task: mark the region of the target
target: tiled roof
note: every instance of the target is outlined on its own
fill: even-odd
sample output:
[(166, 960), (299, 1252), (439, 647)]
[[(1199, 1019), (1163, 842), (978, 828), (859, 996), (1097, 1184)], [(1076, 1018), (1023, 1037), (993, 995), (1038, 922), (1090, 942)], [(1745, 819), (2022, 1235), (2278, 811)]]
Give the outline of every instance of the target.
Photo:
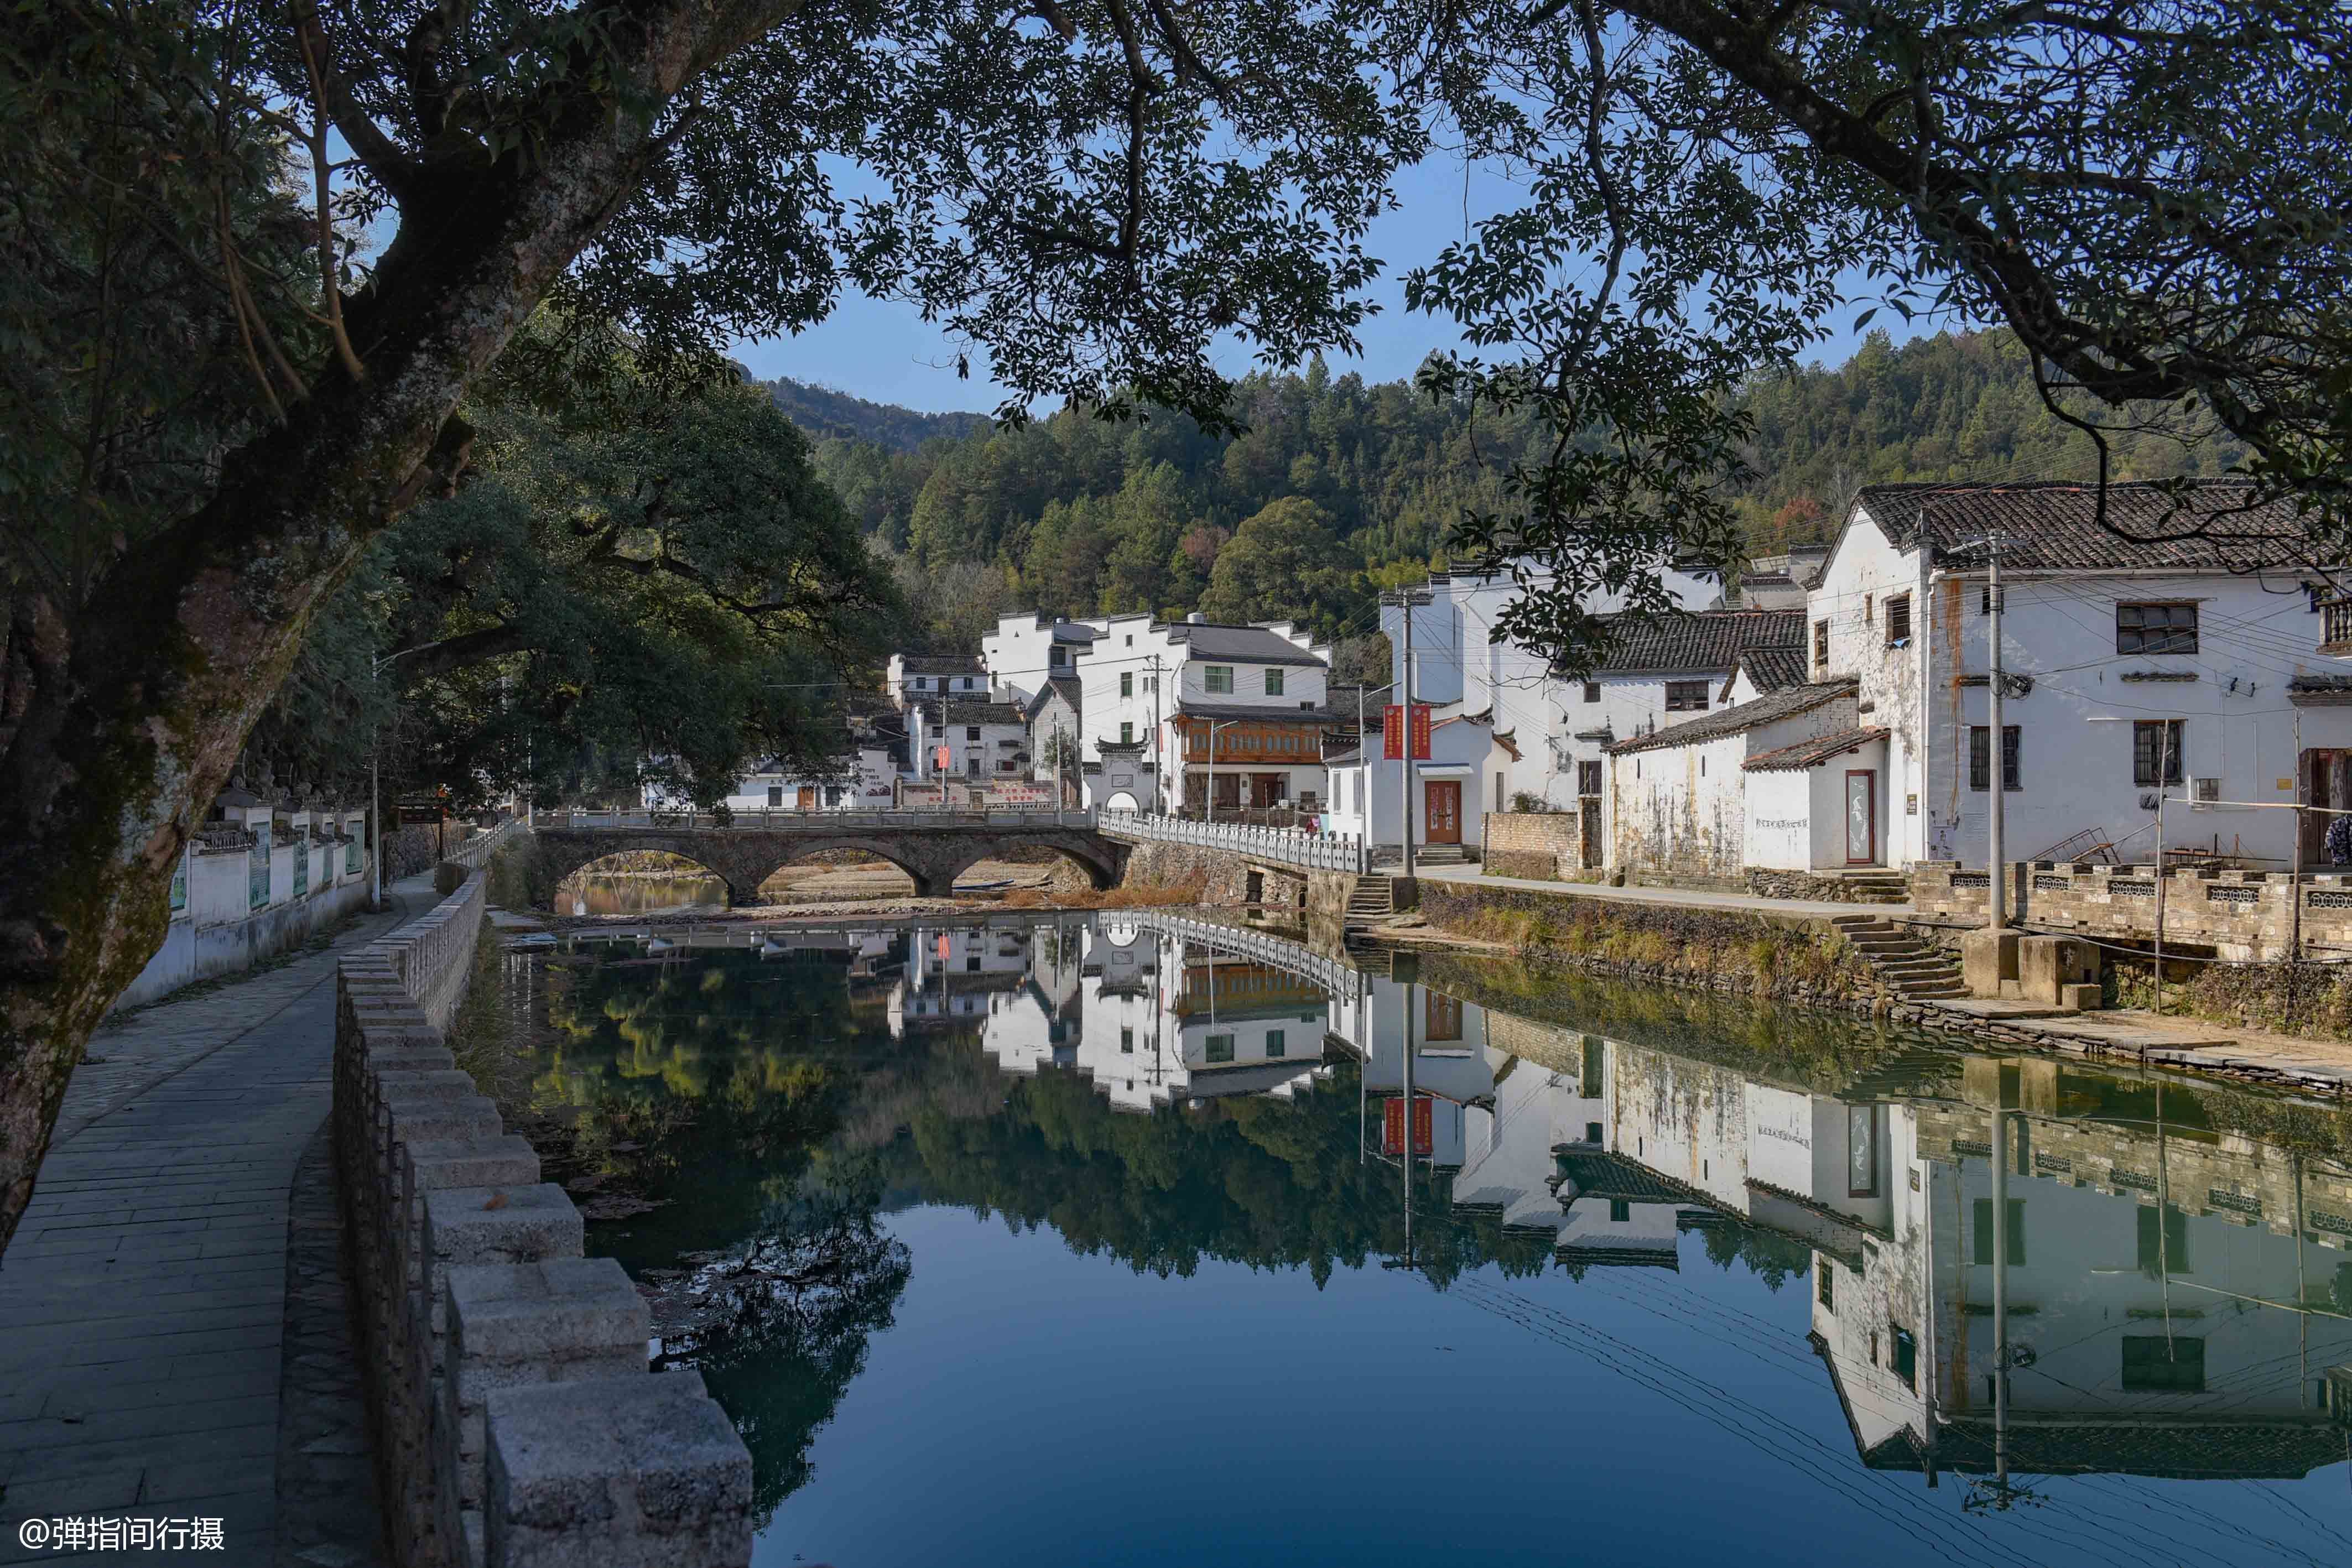
[(1075, 714), (1081, 711), (1081, 685), (1076, 676), (1050, 676), (1032, 698), (1024, 710), (1026, 716), (1033, 719), (1045, 704), (1049, 695), (1058, 694)]
[(997, 725), (1025, 727), (1025, 719), (1021, 707), (1014, 704), (980, 700), (951, 700), (943, 703), (943, 722), (949, 726)]
[(1804, 649), (1793, 645), (1765, 648), (1751, 648), (1740, 655), (1739, 668), (1746, 670), (1759, 694), (1773, 692), (1788, 686), (1804, 684), (1809, 676)]
[(1849, 730), (1812, 739), (1746, 758), (1742, 768), (1752, 771), (1800, 771), (1885, 737), (1889, 732), (1885, 727)]
[(950, 656), (904, 655), (901, 660), (904, 674), (931, 675), (979, 675), (986, 673), (977, 657)]
[(1323, 665), (1326, 662), (1265, 628), (1179, 622), (1167, 626), (1170, 641), (1185, 645), (1192, 658), (1206, 660), (1230, 660), (1258, 664)]
[(1675, 671), (1730, 671), (1743, 653), (1750, 648), (1801, 645), (1805, 633), (1802, 611), (1727, 610), (1701, 612), (1654, 618), (1613, 617), (1611, 650), (1600, 666), (1600, 673), (1615, 674)]
[(1630, 737), (1607, 747), (1612, 755), (1695, 744), (1745, 731), (1779, 719), (1800, 714), (1832, 701), (1854, 695), (1859, 686), (1855, 680), (1845, 679), (1783, 688), (1745, 703), (1723, 708), (1643, 736)]
[[(1304, 722), (1324, 725), (1339, 722), (1342, 716), (1327, 709), (1229, 704), (1212, 704), (1181, 698), (1177, 705), (1177, 714), (1186, 716), (1204, 717), (1219, 721), (1229, 719), (1264, 720), (1269, 722)], [(1351, 712), (1343, 716), (1349, 726), (1353, 726), (1356, 716)]]
[(1991, 531), (2006, 536), (2003, 563), (2018, 570), (2046, 570), (2134, 569), (2247, 571), (2264, 567), (2312, 564), (2317, 553), (2289, 501), (2253, 502), (2253, 487), (2241, 481), (2201, 481), (2176, 497), (2154, 483), (2116, 483), (2107, 486), (2105, 526), (2099, 521), (2097, 486), (2090, 484), (2035, 482), (2004, 486), (1896, 485), (1865, 486), (1855, 501), (1899, 550), (1927, 547), (1937, 559), (1965, 566), (1983, 554), (1962, 547)]

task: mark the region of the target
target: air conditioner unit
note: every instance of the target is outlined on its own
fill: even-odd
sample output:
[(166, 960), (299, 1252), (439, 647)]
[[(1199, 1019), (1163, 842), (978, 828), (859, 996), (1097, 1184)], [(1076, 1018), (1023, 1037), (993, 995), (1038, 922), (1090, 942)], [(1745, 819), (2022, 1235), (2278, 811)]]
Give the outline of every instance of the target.
[(2217, 778), (2192, 778), (2189, 780), (2190, 788), (2190, 800), (2200, 806), (2220, 801), (2221, 798), (2221, 780)]

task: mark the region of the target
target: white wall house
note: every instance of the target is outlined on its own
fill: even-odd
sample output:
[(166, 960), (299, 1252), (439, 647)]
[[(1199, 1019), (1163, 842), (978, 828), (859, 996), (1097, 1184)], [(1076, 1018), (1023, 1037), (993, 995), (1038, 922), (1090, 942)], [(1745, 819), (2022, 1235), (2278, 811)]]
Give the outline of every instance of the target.
[(1022, 706), (1027, 730), (1032, 778), (1075, 792), (1080, 780), (1082, 754), (1081, 685), (1074, 674), (1050, 676)]
[(1032, 613), (1000, 617), (997, 631), (982, 637), (980, 664), (1001, 694), (1013, 702), (1027, 704), (1052, 680), (1075, 677), (1077, 663), (1108, 627), (1103, 621), (1069, 621)]
[[(1411, 772), (1412, 827), (1417, 857), (1426, 850), (1481, 850), (1486, 812), (1507, 809), (1507, 779), (1521, 754), (1509, 738), (1496, 734), (1491, 718), (1457, 711), (1430, 722), (1430, 758), (1413, 762)], [(1405, 762), (1385, 759), (1381, 730), (1373, 727), (1360, 746), (1328, 759), (1329, 797), (1319, 821), (1323, 831), (1366, 838), (1381, 859), (1392, 854), (1405, 828), (1402, 805), (1408, 789)]]
[[(1508, 643), (1496, 628), (1501, 614), (1528, 587), (1549, 587), (1552, 573), (1529, 559), (1461, 568), (1433, 576), (1423, 587), (1433, 601), (1413, 611), (1414, 701), (1435, 706), (1441, 717), (1450, 712), (1491, 713), (1495, 732), (1514, 737), (1519, 753), (1506, 772), (1506, 796), (1526, 793), (1564, 808), (1571, 802), (1576, 776), (1573, 758), (1559, 754), (1544, 742), (1560, 733), (1559, 715), (1575, 710), (1545, 655)], [(1721, 587), (1709, 574), (1674, 570), (1661, 574), (1669, 597), (1688, 612), (1713, 610), (1723, 604)], [(1383, 605), (1381, 624), (1391, 645), (1391, 682), (1402, 680), (1403, 612), (1399, 605)], [(1612, 613), (1622, 607), (1622, 594), (1604, 594), (1588, 601), (1594, 613)], [(1379, 705), (1402, 701), (1394, 688), (1375, 695)]]
[(980, 661), (966, 657), (933, 656), (898, 653), (891, 656), (886, 670), (886, 692), (895, 705), (903, 709), (917, 701), (945, 698), (984, 699), (992, 694), (992, 679)]
[(976, 698), (913, 702), (908, 709), (910, 772), (917, 782), (929, 783), (948, 779), (985, 787), (997, 782), (1029, 781), (1032, 760), (1027, 718), (1018, 705)]
[[(2094, 486), (2055, 484), (1986, 486), (1888, 486), (1863, 489), (1821, 572), (1808, 612), (1815, 677), (1854, 677), (1867, 722), (1887, 728), (1887, 862), (1985, 857), (1986, 800), (1999, 751), (2007, 789), (2006, 852), (2014, 861), (2107, 841), (2123, 859), (2152, 859), (2156, 797), (2280, 804), (2352, 805), (2352, 712), (2342, 686), (2352, 671), (2352, 614), (2327, 612), (2302, 528), (2284, 503), (2249, 508), (2244, 486), (2221, 481), (2190, 488), (2180, 507), (2152, 485), (2111, 486), (2104, 528)], [(2294, 812), (2219, 805), (2167, 812), (2168, 847), (2217, 847), (2257, 869), (2284, 869), (2296, 854)], [(2006, 744), (1989, 734), (1986, 535), (2003, 538)], [(2303, 855), (2316, 859), (2320, 824), (2315, 819)], [(2189, 538), (2208, 519), (2221, 538)]]
[[(1034, 616), (1006, 617), (990, 641), (989, 665), (1013, 690), (1031, 678), (1047, 685), (1053, 650), (1066, 645), (1089, 794), (1156, 799), (1159, 810), (1201, 812), (1210, 797), (1213, 768), (1220, 808), (1233, 810), (1321, 800), (1323, 735), (1343, 720), (1327, 707), (1329, 649), (1290, 622), (1226, 627), (1196, 617), (1174, 623), (1136, 614), (1083, 622), (1042, 622)], [(1129, 776), (1124, 785), (1108, 782), (1112, 770)], [(1063, 642), (1059, 633), (1073, 627), (1085, 634)]]
[[(887, 809), (894, 796), (898, 772), (896, 755), (879, 740), (856, 746), (822, 765), (793, 764), (778, 758), (766, 758), (734, 781), (722, 803), (733, 811), (772, 810), (812, 811)], [(647, 807), (681, 809), (687, 804), (649, 785), (644, 793)]]
[[(1709, 610), (1662, 622), (1621, 617), (1612, 626), (1611, 648), (1600, 666), (1580, 680), (1554, 680), (1546, 746), (1556, 765), (1546, 801), (1556, 808), (1580, 811), (1589, 865), (1600, 866), (1610, 832), (1612, 746), (1717, 709), (1742, 698), (1801, 680), (1802, 612)], [(1738, 682), (1745, 660), (1748, 684)]]
[[(1800, 870), (1812, 866), (1812, 801), (1816, 788), (1854, 790), (1862, 831), (1837, 867), (1884, 865), (1885, 844), (1874, 825), (1883, 810), (1885, 730), (1861, 723), (1854, 682), (1829, 681), (1790, 687), (1614, 744), (1610, 749), (1608, 825), (1609, 865), (1632, 880), (1738, 887), (1758, 861), (1750, 837), (1751, 818), (1774, 823), (1775, 841), (1799, 845)], [(1835, 784), (1821, 783), (1814, 777), (1834, 764)], [(1806, 813), (1791, 829), (1783, 820), (1792, 808)], [(1752, 806), (1749, 793), (1759, 779), (1764, 788)]]

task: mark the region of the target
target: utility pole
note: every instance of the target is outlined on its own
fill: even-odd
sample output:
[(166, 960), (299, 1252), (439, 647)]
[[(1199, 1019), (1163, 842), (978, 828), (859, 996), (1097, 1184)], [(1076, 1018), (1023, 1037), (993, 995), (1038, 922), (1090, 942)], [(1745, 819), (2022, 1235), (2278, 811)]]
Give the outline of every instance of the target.
[(2003, 538), (1990, 533), (1988, 591), (1990, 653), (1989, 684), (1990, 771), (1989, 793), (1988, 849), (1990, 874), (1988, 903), (1989, 928), (1999, 931), (2007, 925), (2004, 854), (2006, 753), (2003, 716), (2002, 620), (2004, 601), (1999, 570)]
[(1160, 695), (1160, 655), (1156, 652), (1150, 655), (1151, 736), (1151, 759), (1153, 764), (1155, 805), (1162, 815), (1167, 814), (1169, 800), (1162, 753)]
[(1396, 597), (1402, 612), (1401, 706), (1401, 814), (1402, 832), (1400, 876), (1408, 879), (1413, 876), (1412, 821), (1412, 788), (1415, 777), (1412, 727), (1413, 714), (1413, 685), (1412, 612), (1417, 602), (1425, 602), (1427, 598), (1408, 588)]
[(2010, 1380), (2007, 1299), (2007, 1247), (2009, 1228), (2007, 1169), (2010, 1158), (2010, 1123), (2007, 1112), (1997, 1108), (1992, 1113), (1992, 1159), (1993, 1298), (1995, 1381), (1995, 1457), (1997, 1482), (2005, 1489), (2009, 1480), (2008, 1427)]

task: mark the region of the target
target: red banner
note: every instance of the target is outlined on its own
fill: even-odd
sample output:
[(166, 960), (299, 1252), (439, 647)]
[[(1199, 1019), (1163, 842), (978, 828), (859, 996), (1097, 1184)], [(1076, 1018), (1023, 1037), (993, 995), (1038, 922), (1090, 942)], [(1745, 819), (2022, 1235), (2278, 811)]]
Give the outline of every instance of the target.
[[(1412, 756), (1413, 760), (1429, 760), (1431, 757), (1431, 734), (1433, 707), (1429, 705), (1414, 704), (1412, 711), (1411, 728)], [(1383, 758), (1387, 760), (1402, 760), (1403, 757), (1401, 731), (1402, 727), (1402, 705), (1389, 705), (1383, 711)]]
[[(1416, 1096), (1413, 1105), (1412, 1128), (1413, 1155), (1426, 1158), (1433, 1153), (1433, 1102), (1428, 1096)], [(1401, 1158), (1403, 1142), (1405, 1102), (1401, 1098), (1391, 1098), (1385, 1103), (1382, 1137), (1384, 1155)]]

